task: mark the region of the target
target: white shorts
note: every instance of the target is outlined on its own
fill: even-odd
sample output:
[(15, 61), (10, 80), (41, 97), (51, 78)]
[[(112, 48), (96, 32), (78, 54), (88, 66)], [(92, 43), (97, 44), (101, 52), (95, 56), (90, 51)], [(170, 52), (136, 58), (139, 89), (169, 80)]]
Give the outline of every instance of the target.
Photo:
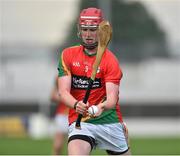
[(55, 117), (55, 132), (68, 133), (68, 116), (67, 115), (57, 114)]
[(124, 124), (118, 123), (109, 124), (97, 125), (89, 123), (81, 122), (81, 129), (76, 129), (75, 127), (75, 123), (74, 123), (69, 126), (68, 133), (68, 142), (75, 139), (81, 139), (86, 141), (90, 143), (91, 147), (91, 148), (95, 148), (96, 146), (101, 149), (107, 150), (119, 153), (123, 153), (127, 151), (128, 150), (128, 146), (127, 139), (125, 135), (124, 130), (125, 129)]

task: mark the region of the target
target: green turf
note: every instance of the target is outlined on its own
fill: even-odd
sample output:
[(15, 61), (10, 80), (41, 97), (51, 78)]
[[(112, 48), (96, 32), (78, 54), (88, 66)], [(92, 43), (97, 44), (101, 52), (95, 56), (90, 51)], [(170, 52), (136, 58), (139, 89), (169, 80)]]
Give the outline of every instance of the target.
[[(30, 138), (0, 138), (0, 155), (11, 155), (13, 154), (20, 155), (24, 154), (29, 155), (51, 155), (52, 153), (52, 140), (48, 139), (34, 140)], [(177, 154), (175, 155), (180, 155), (180, 137), (176, 137), (178, 138), (131, 138), (130, 142), (131, 144), (131, 148), (132, 154), (141, 155), (172, 155)], [(92, 152), (92, 155), (101, 155), (106, 154), (104, 151), (100, 150), (96, 150)], [(67, 146), (65, 145), (63, 154), (67, 154), (66, 150)]]
[(131, 150), (133, 154), (140, 155), (179, 155), (180, 153), (180, 137), (174, 138), (158, 138), (152, 137), (154, 138), (132, 138), (130, 142), (131, 146)]
[(0, 155), (5, 154), (5, 155), (18, 154), (18, 155), (23, 154), (33, 155), (36, 154), (38, 155), (43, 154), (51, 154), (51, 151), (52, 141), (49, 139), (34, 140), (30, 138), (0, 138)]

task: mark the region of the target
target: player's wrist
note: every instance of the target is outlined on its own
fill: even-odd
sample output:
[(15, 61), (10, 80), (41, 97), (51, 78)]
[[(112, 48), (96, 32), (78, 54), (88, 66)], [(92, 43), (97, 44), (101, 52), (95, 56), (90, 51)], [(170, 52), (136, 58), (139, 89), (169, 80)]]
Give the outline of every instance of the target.
[(99, 104), (101, 109), (104, 110), (105, 108), (105, 103), (103, 102)]
[(77, 105), (79, 101), (76, 101), (73, 106), (74, 109), (76, 110)]

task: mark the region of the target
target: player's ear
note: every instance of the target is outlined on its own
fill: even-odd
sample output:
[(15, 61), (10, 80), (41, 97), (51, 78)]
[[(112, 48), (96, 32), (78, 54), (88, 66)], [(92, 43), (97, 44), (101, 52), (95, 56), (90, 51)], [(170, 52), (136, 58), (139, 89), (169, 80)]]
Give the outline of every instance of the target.
[(77, 34), (78, 38), (81, 38), (81, 34), (79, 24), (77, 24)]
[(81, 34), (78, 30), (77, 34), (78, 38), (81, 38)]

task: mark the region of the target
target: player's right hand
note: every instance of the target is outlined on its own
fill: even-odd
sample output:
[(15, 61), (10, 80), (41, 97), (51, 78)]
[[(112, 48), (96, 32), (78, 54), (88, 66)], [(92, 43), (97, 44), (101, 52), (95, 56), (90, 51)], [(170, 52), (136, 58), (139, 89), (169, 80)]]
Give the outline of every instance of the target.
[(85, 103), (87, 104), (83, 103), (83, 101), (79, 101), (76, 106), (76, 112), (83, 115), (84, 116), (86, 116), (88, 107), (89, 106), (89, 102)]

